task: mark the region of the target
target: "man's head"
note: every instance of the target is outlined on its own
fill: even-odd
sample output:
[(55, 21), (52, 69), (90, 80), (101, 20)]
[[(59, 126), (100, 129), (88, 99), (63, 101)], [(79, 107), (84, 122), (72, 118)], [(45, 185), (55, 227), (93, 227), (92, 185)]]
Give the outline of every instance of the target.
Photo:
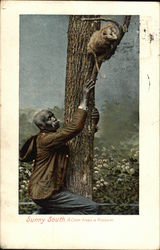
[(42, 110), (36, 114), (33, 119), (33, 121), (37, 127), (41, 130), (45, 130), (55, 132), (60, 126), (59, 122), (52, 112), (49, 110)]

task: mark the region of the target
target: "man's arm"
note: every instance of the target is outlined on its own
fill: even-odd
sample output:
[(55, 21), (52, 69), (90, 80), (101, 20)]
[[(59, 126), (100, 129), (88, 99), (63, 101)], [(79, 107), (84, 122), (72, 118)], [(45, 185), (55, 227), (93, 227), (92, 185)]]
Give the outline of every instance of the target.
[(74, 114), (71, 122), (68, 123), (64, 128), (59, 130), (59, 131), (42, 135), (41, 136), (41, 145), (45, 146), (46, 147), (52, 147), (60, 144), (65, 143), (69, 140), (70, 140), (81, 132), (84, 126), (87, 114), (87, 110), (89, 95), (90, 91), (94, 88), (95, 84), (93, 80), (92, 80), (85, 82), (83, 89), (82, 101), (81, 101), (77, 111)]

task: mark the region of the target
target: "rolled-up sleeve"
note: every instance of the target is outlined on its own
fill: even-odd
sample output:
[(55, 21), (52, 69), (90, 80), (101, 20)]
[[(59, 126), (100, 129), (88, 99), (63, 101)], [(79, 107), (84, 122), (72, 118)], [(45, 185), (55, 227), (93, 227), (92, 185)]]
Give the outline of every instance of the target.
[(51, 132), (47, 133), (43, 136), (41, 136), (41, 145), (46, 147), (46, 148), (55, 146), (61, 144), (65, 143), (70, 140), (81, 132), (84, 126), (87, 115), (87, 113), (85, 110), (81, 109), (77, 108), (79, 109), (74, 113), (71, 123), (70, 121), (64, 128), (60, 129), (56, 132)]

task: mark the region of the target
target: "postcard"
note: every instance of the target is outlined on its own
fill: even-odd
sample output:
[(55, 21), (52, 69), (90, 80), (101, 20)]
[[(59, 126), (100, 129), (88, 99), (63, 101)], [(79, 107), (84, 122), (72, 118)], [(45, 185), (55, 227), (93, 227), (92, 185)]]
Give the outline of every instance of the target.
[(2, 47), (1, 54), (1, 212), (1, 249), (11, 249), (159, 249), (159, 63), (159, 4), (155, 2), (69, 1), (2, 1), (1, 8), (2, 15), (1, 36)]

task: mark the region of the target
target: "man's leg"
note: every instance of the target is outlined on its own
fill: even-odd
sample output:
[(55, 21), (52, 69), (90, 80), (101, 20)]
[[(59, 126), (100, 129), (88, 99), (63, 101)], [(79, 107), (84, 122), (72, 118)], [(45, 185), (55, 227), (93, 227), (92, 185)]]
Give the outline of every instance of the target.
[(48, 199), (40, 200), (34, 200), (35, 204), (36, 203), (44, 209), (50, 214), (52, 213), (57, 214), (99, 214), (99, 205), (95, 202), (89, 199), (77, 194), (67, 191), (61, 191), (54, 194), (50, 197)]

